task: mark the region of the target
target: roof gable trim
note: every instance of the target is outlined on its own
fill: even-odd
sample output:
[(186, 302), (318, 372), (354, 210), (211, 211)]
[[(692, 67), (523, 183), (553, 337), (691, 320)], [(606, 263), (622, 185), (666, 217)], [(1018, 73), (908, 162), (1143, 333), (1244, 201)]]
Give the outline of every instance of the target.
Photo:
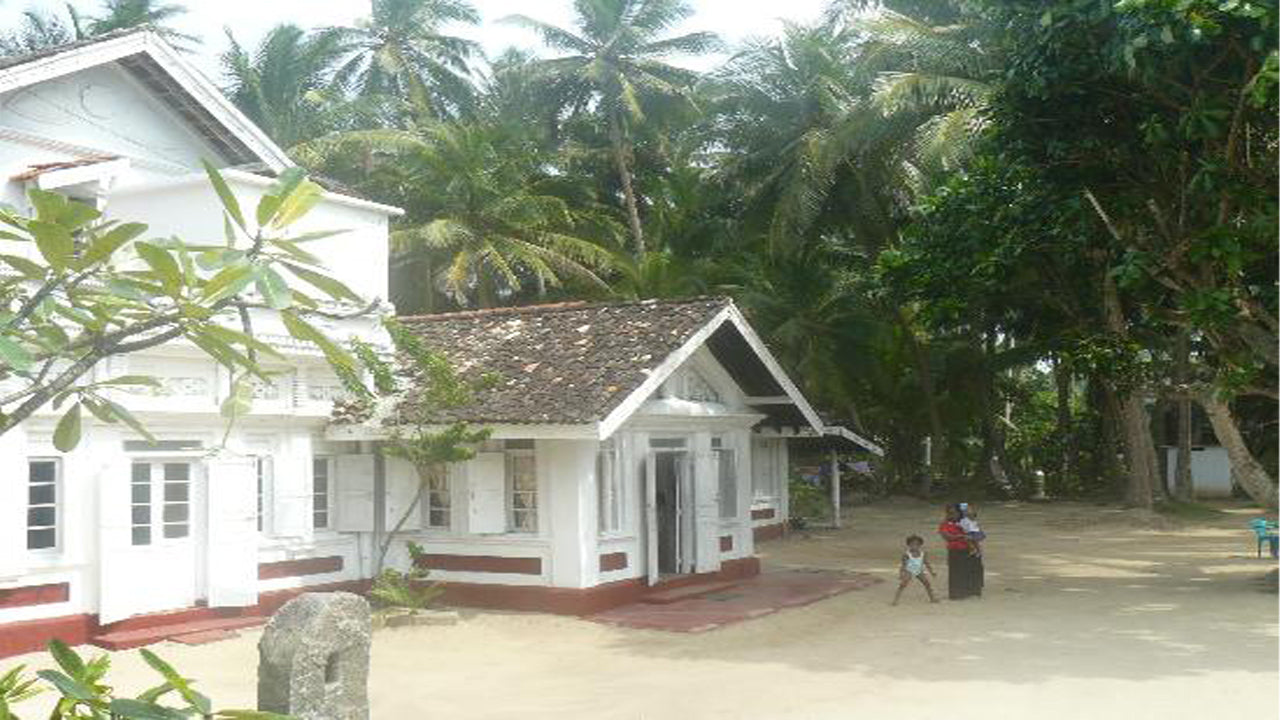
[(640, 408), (676, 370), (685, 364), (726, 321), (732, 323), (781, 387), (789, 398), (797, 407), (816, 432), (822, 433), (823, 425), (818, 415), (799, 391), (734, 304), (729, 303), (660, 364), (650, 372), (649, 377), (634, 390), (605, 417), (598, 425), (600, 439), (606, 439), (637, 412)]
[(72, 48), (0, 70), (0, 93), (5, 93), (140, 54), (146, 55), (162, 69), (228, 132), (271, 168), (278, 171), (294, 165), (287, 154), (226, 99), (218, 89), (202, 74), (196, 70), (159, 36), (150, 31), (139, 31), (108, 40)]

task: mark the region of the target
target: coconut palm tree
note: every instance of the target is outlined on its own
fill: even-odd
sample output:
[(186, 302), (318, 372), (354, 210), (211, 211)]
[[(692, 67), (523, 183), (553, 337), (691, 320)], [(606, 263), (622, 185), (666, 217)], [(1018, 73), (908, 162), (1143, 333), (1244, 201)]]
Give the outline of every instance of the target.
[(200, 39), (195, 36), (177, 31), (168, 24), (177, 17), (186, 13), (187, 9), (183, 5), (159, 2), (155, 0), (104, 0), (103, 5), (104, 14), (90, 18), (87, 31), (91, 35), (100, 35), (119, 30), (149, 25), (153, 30), (162, 35), (181, 50), (200, 43)]
[(282, 24), (271, 29), (253, 53), (244, 49), (228, 30), (229, 48), (220, 56), (226, 80), (223, 91), (232, 102), (280, 145), (288, 147), (338, 129), (350, 129), (366, 117), (364, 103), (348, 99), (343, 89), (331, 81), (332, 69), (342, 53), (335, 37), (324, 34), (308, 35), (296, 25)]
[(337, 71), (337, 80), (364, 96), (391, 96), (409, 103), (419, 118), (446, 119), (468, 110), (473, 100), (470, 63), (481, 55), (477, 42), (445, 33), (446, 26), (453, 24), (476, 25), (480, 20), (479, 14), (467, 0), (373, 0), (371, 15), (354, 26), (328, 28), (324, 32), (336, 39), (345, 52)]
[(699, 77), (695, 72), (667, 63), (667, 58), (677, 54), (700, 55), (719, 47), (714, 33), (696, 32), (670, 37), (665, 35), (693, 12), (686, 0), (575, 0), (575, 30), (563, 29), (523, 15), (512, 15), (505, 20), (537, 32), (548, 47), (569, 54), (537, 62), (537, 79), (549, 103), (561, 114), (596, 113), (605, 123), (636, 255), (641, 257), (646, 249), (634, 179), (632, 137), (633, 127), (643, 123), (652, 103), (689, 100), (689, 91)]
[[(609, 289), (601, 275), (617, 266), (616, 255), (594, 240), (610, 232), (609, 220), (597, 217), (567, 201), (561, 188), (565, 179), (545, 174), (545, 162), (524, 137), (511, 135), (503, 126), (483, 123), (436, 123), (416, 131), (378, 130), (335, 134), (300, 146), (297, 153), (307, 164), (322, 167), (325, 157), (342, 157), (357, 146), (377, 159), (368, 186), (382, 189), (376, 194), (406, 209), (406, 218), (392, 234), (392, 263), (402, 267), (410, 263), (430, 268), (425, 278), (418, 274), (414, 281), (442, 292), (456, 305), (489, 307), (518, 300), (569, 284), (581, 292), (604, 293)], [(405, 305), (423, 305), (421, 298), (408, 298)]]
[(84, 39), (88, 34), (83, 18), (74, 5), (67, 3), (64, 7), (66, 14), (65, 18), (47, 11), (35, 9), (28, 9), (22, 13), (18, 28), (0, 35), (0, 56), (20, 55)]

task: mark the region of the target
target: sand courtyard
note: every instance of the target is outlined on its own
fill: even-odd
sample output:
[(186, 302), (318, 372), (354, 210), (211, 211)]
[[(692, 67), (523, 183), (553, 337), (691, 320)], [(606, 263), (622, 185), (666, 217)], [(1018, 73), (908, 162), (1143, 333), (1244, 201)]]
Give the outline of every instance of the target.
[[(913, 719), (1132, 718), (1275, 717), (1280, 709), (1276, 597), (1259, 580), (1275, 563), (1256, 558), (1247, 523), (1257, 512), (1233, 506), (1209, 520), (1182, 520), (1087, 504), (988, 504), (980, 509), (988, 535), (986, 597), (930, 606), (919, 586), (909, 589), (899, 607), (890, 607), (902, 538), (912, 532), (923, 534), (945, 590), (945, 559), (933, 531), (939, 514), (933, 505), (902, 501), (851, 509), (844, 529), (806, 532), (760, 547), (766, 569), (819, 568), (873, 573), (887, 582), (696, 635), (632, 629), (549, 615), (465, 611), (457, 626), (380, 629), (374, 636), (371, 694), (374, 718), (446, 718), (453, 720), (524, 718), (660, 719), (671, 718), (779, 719), (892, 718)], [(221, 707), (252, 707), (255, 695), (256, 644), (260, 630), (200, 647), (166, 643), (152, 648), (187, 674)], [(113, 656), (112, 684), (130, 694), (155, 684), (135, 650)], [(38, 668), (48, 661), (36, 654), (0, 661), (0, 671), (22, 662)], [(38, 716), (39, 699), (15, 707), (22, 716)]]

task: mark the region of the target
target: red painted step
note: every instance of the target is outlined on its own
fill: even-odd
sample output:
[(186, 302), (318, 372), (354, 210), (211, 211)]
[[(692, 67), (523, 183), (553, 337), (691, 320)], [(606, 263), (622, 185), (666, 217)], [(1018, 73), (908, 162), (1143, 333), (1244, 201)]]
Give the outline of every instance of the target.
[(641, 602), (649, 604), (667, 604), (724, 591), (736, 586), (738, 582), (713, 582), (685, 585), (669, 589), (656, 591), (645, 595), (640, 598)]
[(268, 619), (264, 617), (249, 616), (245, 617), (223, 618), (174, 623), (166, 625), (110, 632), (93, 637), (89, 643), (109, 650), (121, 650), (135, 648), (170, 639), (214, 631), (230, 631), (264, 624)]
[(175, 636), (169, 639), (170, 641), (186, 645), (200, 645), (238, 637), (239, 633), (234, 630), (218, 629), (211, 629), (188, 634)]

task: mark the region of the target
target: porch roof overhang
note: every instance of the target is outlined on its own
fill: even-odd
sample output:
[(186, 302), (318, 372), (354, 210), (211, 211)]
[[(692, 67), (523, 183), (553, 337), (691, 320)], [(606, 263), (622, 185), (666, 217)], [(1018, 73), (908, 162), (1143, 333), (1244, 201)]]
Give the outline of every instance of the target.
[(824, 425), (820, 431), (815, 431), (811, 428), (794, 426), (782, 427), (763, 427), (757, 429), (757, 433), (763, 436), (793, 439), (800, 439), (821, 440), (832, 443), (841, 444), (847, 443), (856, 447), (870, 452), (875, 455), (883, 457), (885, 453), (882, 447), (843, 426), (833, 425)]

